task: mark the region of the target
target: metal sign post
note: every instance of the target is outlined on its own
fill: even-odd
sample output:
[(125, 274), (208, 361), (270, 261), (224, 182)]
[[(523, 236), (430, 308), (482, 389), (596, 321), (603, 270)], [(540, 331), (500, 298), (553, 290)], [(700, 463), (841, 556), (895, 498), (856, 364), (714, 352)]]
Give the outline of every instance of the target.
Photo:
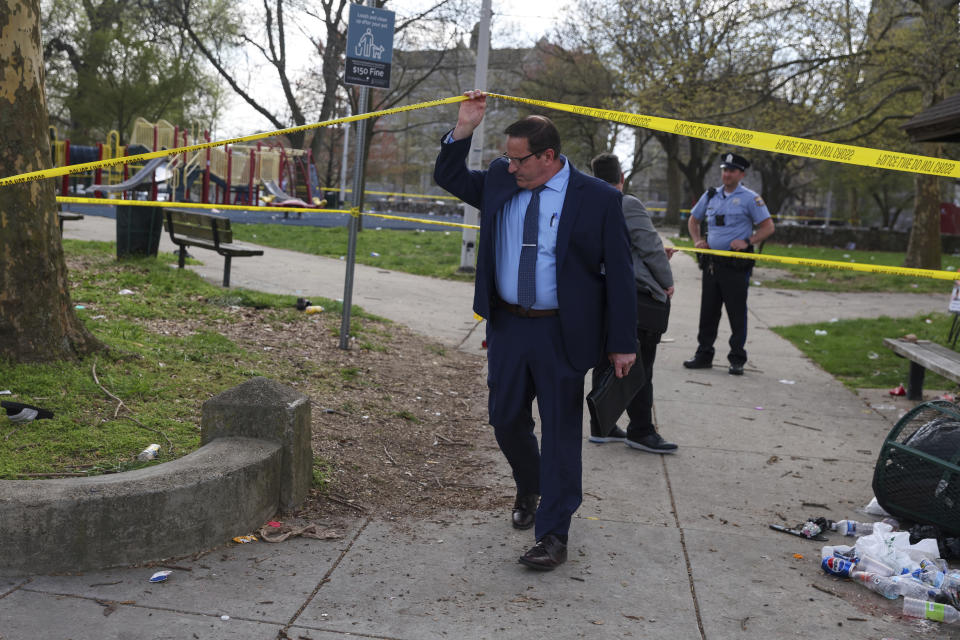
[[(485, 91), (487, 87), (487, 75), (489, 52), (491, 9), (491, 0), (482, 0), (481, 19), (479, 25), (474, 89)], [(476, 229), (464, 228), (462, 234), (460, 266), (458, 270), (462, 273), (474, 273), (476, 261), (476, 245), (477, 233)], [(484, 144), (484, 120), (473, 131), (471, 152), (468, 161), (469, 168), (473, 170), (481, 169)], [(468, 225), (479, 225), (479, 210), (469, 205), (464, 204), (464, 223)]]
[[(359, 222), (358, 215), (351, 215), (349, 222), (349, 232), (342, 314), (340, 331), (339, 348), (344, 349), (349, 349), (349, 335), (356, 253), (356, 245)], [(355, 160), (353, 187), (353, 207), (358, 210), (362, 203), (362, 197), (363, 173), (362, 160), (365, 141), (366, 121), (357, 121)], [(369, 91), (368, 87), (364, 87), (360, 89), (358, 114), (366, 113)]]
[[(350, 4), (347, 38), (347, 62), (345, 72), (345, 84), (361, 85), (357, 115), (367, 113), (369, 106), (369, 87), (388, 88), (390, 83), (390, 65), (392, 58), (394, 12), (355, 4)], [(357, 121), (356, 147), (353, 180), (353, 206), (357, 213), (351, 216), (349, 223), (349, 233), (339, 346), (342, 349), (349, 349), (349, 335), (356, 254), (356, 244), (359, 225), (359, 210), (363, 201), (363, 163), (367, 121)]]

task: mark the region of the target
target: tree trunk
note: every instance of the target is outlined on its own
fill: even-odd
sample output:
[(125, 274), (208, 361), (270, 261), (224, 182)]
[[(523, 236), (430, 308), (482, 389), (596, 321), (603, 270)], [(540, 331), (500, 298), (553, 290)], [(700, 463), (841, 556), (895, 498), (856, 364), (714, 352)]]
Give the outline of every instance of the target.
[[(926, 174), (915, 174), (916, 193), (914, 219), (910, 234), (904, 266), (908, 267), (930, 269), (941, 269), (940, 207), (940, 178)], [(922, 154), (931, 157), (940, 157), (940, 145), (936, 143), (922, 143)]]
[[(70, 298), (65, 261), (59, 236), (54, 181), (47, 179), (0, 187), (0, 351), (0, 359), (25, 362), (71, 359), (103, 347), (84, 327), (74, 313)], [(0, 140), (0, 175), (8, 176), (49, 168), (51, 164), (47, 114), (43, 83), (44, 71), (40, 38), (40, 0), (1, 0), (0, 10), (0, 128), (4, 133)]]
[[(323, 121), (333, 118), (337, 110), (338, 94), (340, 79), (340, 59), (346, 48), (346, 32), (340, 30), (339, 19), (347, 5), (344, 0), (340, 0), (335, 9), (332, 3), (324, 3), (326, 31), (327, 35), (325, 43), (321, 50), (321, 71), (323, 79), (324, 93), (318, 120)], [(325, 145), (331, 148), (331, 154), (336, 146), (333, 142), (334, 132), (325, 127), (316, 130), (313, 142), (313, 154), (318, 174), (322, 171), (322, 155)], [(334, 186), (328, 183), (324, 186)]]
[(861, 227), (860, 202), (859, 188), (853, 186), (850, 191), (848, 216), (849, 224), (854, 227)]
[(663, 224), (666, 226), (679, 225), (681, 235), (685, 235), (684, 230), (686, 223), (681, 224), (681, 217), (679, 212), (682, 202), (682, 179), (678, 163), (679, 159), (679, 139), (675, 134), (654, 134), (666, 154), (666, 167), (667, 201)]
[[(687, 142), (689, 154), (689, 162), (685, 164), (677, 162), (679, 167), (685, 177), (690, 193), (697, 198), (706, 190), (705, 183), (706, 177), (712, 167), (713, 154), (706, 154), (706, 144), (701, 140), (690, 138)], [(706, 156), (707, 160), (702, 159)]]

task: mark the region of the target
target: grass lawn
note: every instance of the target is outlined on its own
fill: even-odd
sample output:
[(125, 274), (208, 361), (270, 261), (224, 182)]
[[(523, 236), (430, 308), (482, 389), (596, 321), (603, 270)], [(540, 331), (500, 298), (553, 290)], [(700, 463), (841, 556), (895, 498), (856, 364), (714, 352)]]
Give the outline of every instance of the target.
[[(789, 340), (822, 368), (851, 388), (892, 388), (902, 383), (906, 386), (910, 361), (897, 356), (883, 344), (883, 338), (895, 338), (909, 334), (944, 345), (952, 322), (952, 315), (935, 313), (911, 318), (892, 318), (885, 316), (875, 319), (847, 320), (772, 328), (777, 334)], [(934, 389), (955, 389), (956, 384), (928, 370), (923, 386)], [(816, 331), (827, 331), (826, 335), (817, 335)]]
[[(842, 271), (836, 269), (820, 268), (816, 269), (805, 266), (788, 265), (760, 260), (756, 262), (759, 268), (777, 269), (786, 273), (781, 277), (762, 280), (763, 287), (787, 289), (848, 292), (887, 292), (940, 293), (949, 294), (953, 286), (951, 281), (862, 272)], [(865, 251), (820, 247), (808, 247), (796, 245), (785, 245), (769, 242), (764, 245), (764, 254), (841, 262), (893, 266), (902, 266), (906, 254), (898, 252)], [(946, 270), (957, 270), (960, 266), (960, 256), (943, 255), (942, 268)], [(688, 238), (670, 238), (676, 246), (693, 246)]]
[[(462, 232), (459, 227), (443, 231), (428, 231), (376, 229), (374, 221), (367, 219), (364, 230), (357, 235), (357, 263), (420, 275), (468, 281), (473, 281), (473, 275), (458, 273), (461, 249)], [(272, 247), (337, 258), (347, 255), (348, 229), (344, 227), (330, 228), (265, 224), (238, 224), (233, 227), (236, 239)]]
[[(207, 283), (188, 270), (171, 269), (166, 263), (176, 260), (174, 256), (116, 261), (114, 243), (63, 241), (70, 268), (71, 298), (84, 325), (110, 349), (80, 361), (45, 364), (16, 364), (0, 361), (0, 390), (10, 390), (14, 395), (1, 397), (54, 410), (54, 418), (19, 425), (0, 419), (0, 478), (12, 479), (53, 472), (78, 475), (129, 470), (149, 464), (135, 461), (136, 454), (152, 443), (161, 444), (164, 461), (198, 448), (200, 405), (210, 397), (256, 375), (294, 380), (304, 372), (292, 370), (294, 365), (239, 346), (217, 331), (253, 309), (274, 310), (268, 317), (272, 323), (303, 323), (305, 332), (311, 328), (310, 316), (294, 310), (294, 298), (234, 289), (226, 290)], [(381, 340), (364, 333), (364, 321), (372, 317), (355, 308), (351, 328), (360, 342)], [(340, 304), (330, 300), (314, 299), (331, 313), (340, 314)], [(125, 409), (105, 391), (123, 400)], [(315, 363), (317, 369), (330, 365)]]
[[(883, 338), (894, 338), (909, 334), (945, 345), (953, 317), (946, 313), (935, 313), (906, 318), (886, 317), (773, 327), (774, 331), (791, 342), (819, 366), (851, 388), (892, 388), (907, 382), (909, 362), (897, 356), (883, 345)], [(943, 293), (945, 309), (953, 283), (949, 281), (803, 267), (758, 261), (758, 268), (776, 269), (787, 274), (771, 278), (762, 278), (760, 286), (772, 288), (843, 292)], [(902, 266), (905, 253), (864, 251), (767, 243), (763, 249), (766, 254), (825, 260), (894, 266)], [(955, 389), (957, 384), (931, 372), (927, 372), (925, 382), (926, 388)], [(943, 269), (960, 269), (960, 256), (943, 255)], [(693, 246), (689, 239), (677, 237), (670, 240), (677, 246)], [(826, 331), (826, 335), (816, 335), (817, 330)]]

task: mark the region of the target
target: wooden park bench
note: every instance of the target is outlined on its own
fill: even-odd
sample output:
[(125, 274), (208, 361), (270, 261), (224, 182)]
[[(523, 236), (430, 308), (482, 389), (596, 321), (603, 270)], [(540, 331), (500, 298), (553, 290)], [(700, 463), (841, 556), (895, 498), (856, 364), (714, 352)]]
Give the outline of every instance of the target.
[(185, 268), (186, 247), (191, 246), (215, 251), (225, 257), (223, 283), (224, 288), (230, 287), (230, 275), (231, 261), (233, 257), (261, 256), (265, 252), (252, 246), (234, 242), (229, 218), (224, 217), (171, 208), (164, 208), (164, 227), (169, 233), (172, 242), (179, 247), (178, 268)]
[(59, 228), (62, 237), (63, 231), (63, 225), (64, 221), (76, 221), (84, 219), (84, 215), (78, 213), (70, 212), (58, 211)]
[(909, 340), (884, 338), (884, 344), (898, 355), (911, 361), (910, 365), (907, 390), (907, 398), (916, 401), (922, 400), (922, 391), (925, 373), (927, 369), (955, 382), (960, 383), (960, 353), (938, 344), (924, 340)]

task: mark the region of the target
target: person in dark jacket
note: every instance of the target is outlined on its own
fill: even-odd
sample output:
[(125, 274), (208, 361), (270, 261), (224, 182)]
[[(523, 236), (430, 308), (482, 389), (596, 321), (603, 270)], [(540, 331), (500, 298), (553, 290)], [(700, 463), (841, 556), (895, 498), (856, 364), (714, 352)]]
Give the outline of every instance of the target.
[[(616, 425), (608, 435), (602, 435), (599, 426), (591, 419), (591, 435), (589, 439), (592, 443), (623, 442), (631, 448), (654, 453), (674, 453), (679, 446), (663, 439), (657, 431), (653, 421), (653, 368), (657, 347), (667, 327), (670, 310), (670, 301), (674, 292), (674, 281), (669, 262), (674, 250), (666, 250), (643, 203), (633, 195), (624, 194), (622, 207), (630, 238), (638, 311), (637, 337), (640, 358), (647, 380), (627, 407), (627, 414), (630, 419), (626, 432)], [(592, 159), (592, 169), (595, 176), (609, 183), (622, 192), (624, 185), (624, 177), (618, 157), (611, 153), (603, 153)], [(596, 387), (603, 366), (593, 368), (593, 382)]]

